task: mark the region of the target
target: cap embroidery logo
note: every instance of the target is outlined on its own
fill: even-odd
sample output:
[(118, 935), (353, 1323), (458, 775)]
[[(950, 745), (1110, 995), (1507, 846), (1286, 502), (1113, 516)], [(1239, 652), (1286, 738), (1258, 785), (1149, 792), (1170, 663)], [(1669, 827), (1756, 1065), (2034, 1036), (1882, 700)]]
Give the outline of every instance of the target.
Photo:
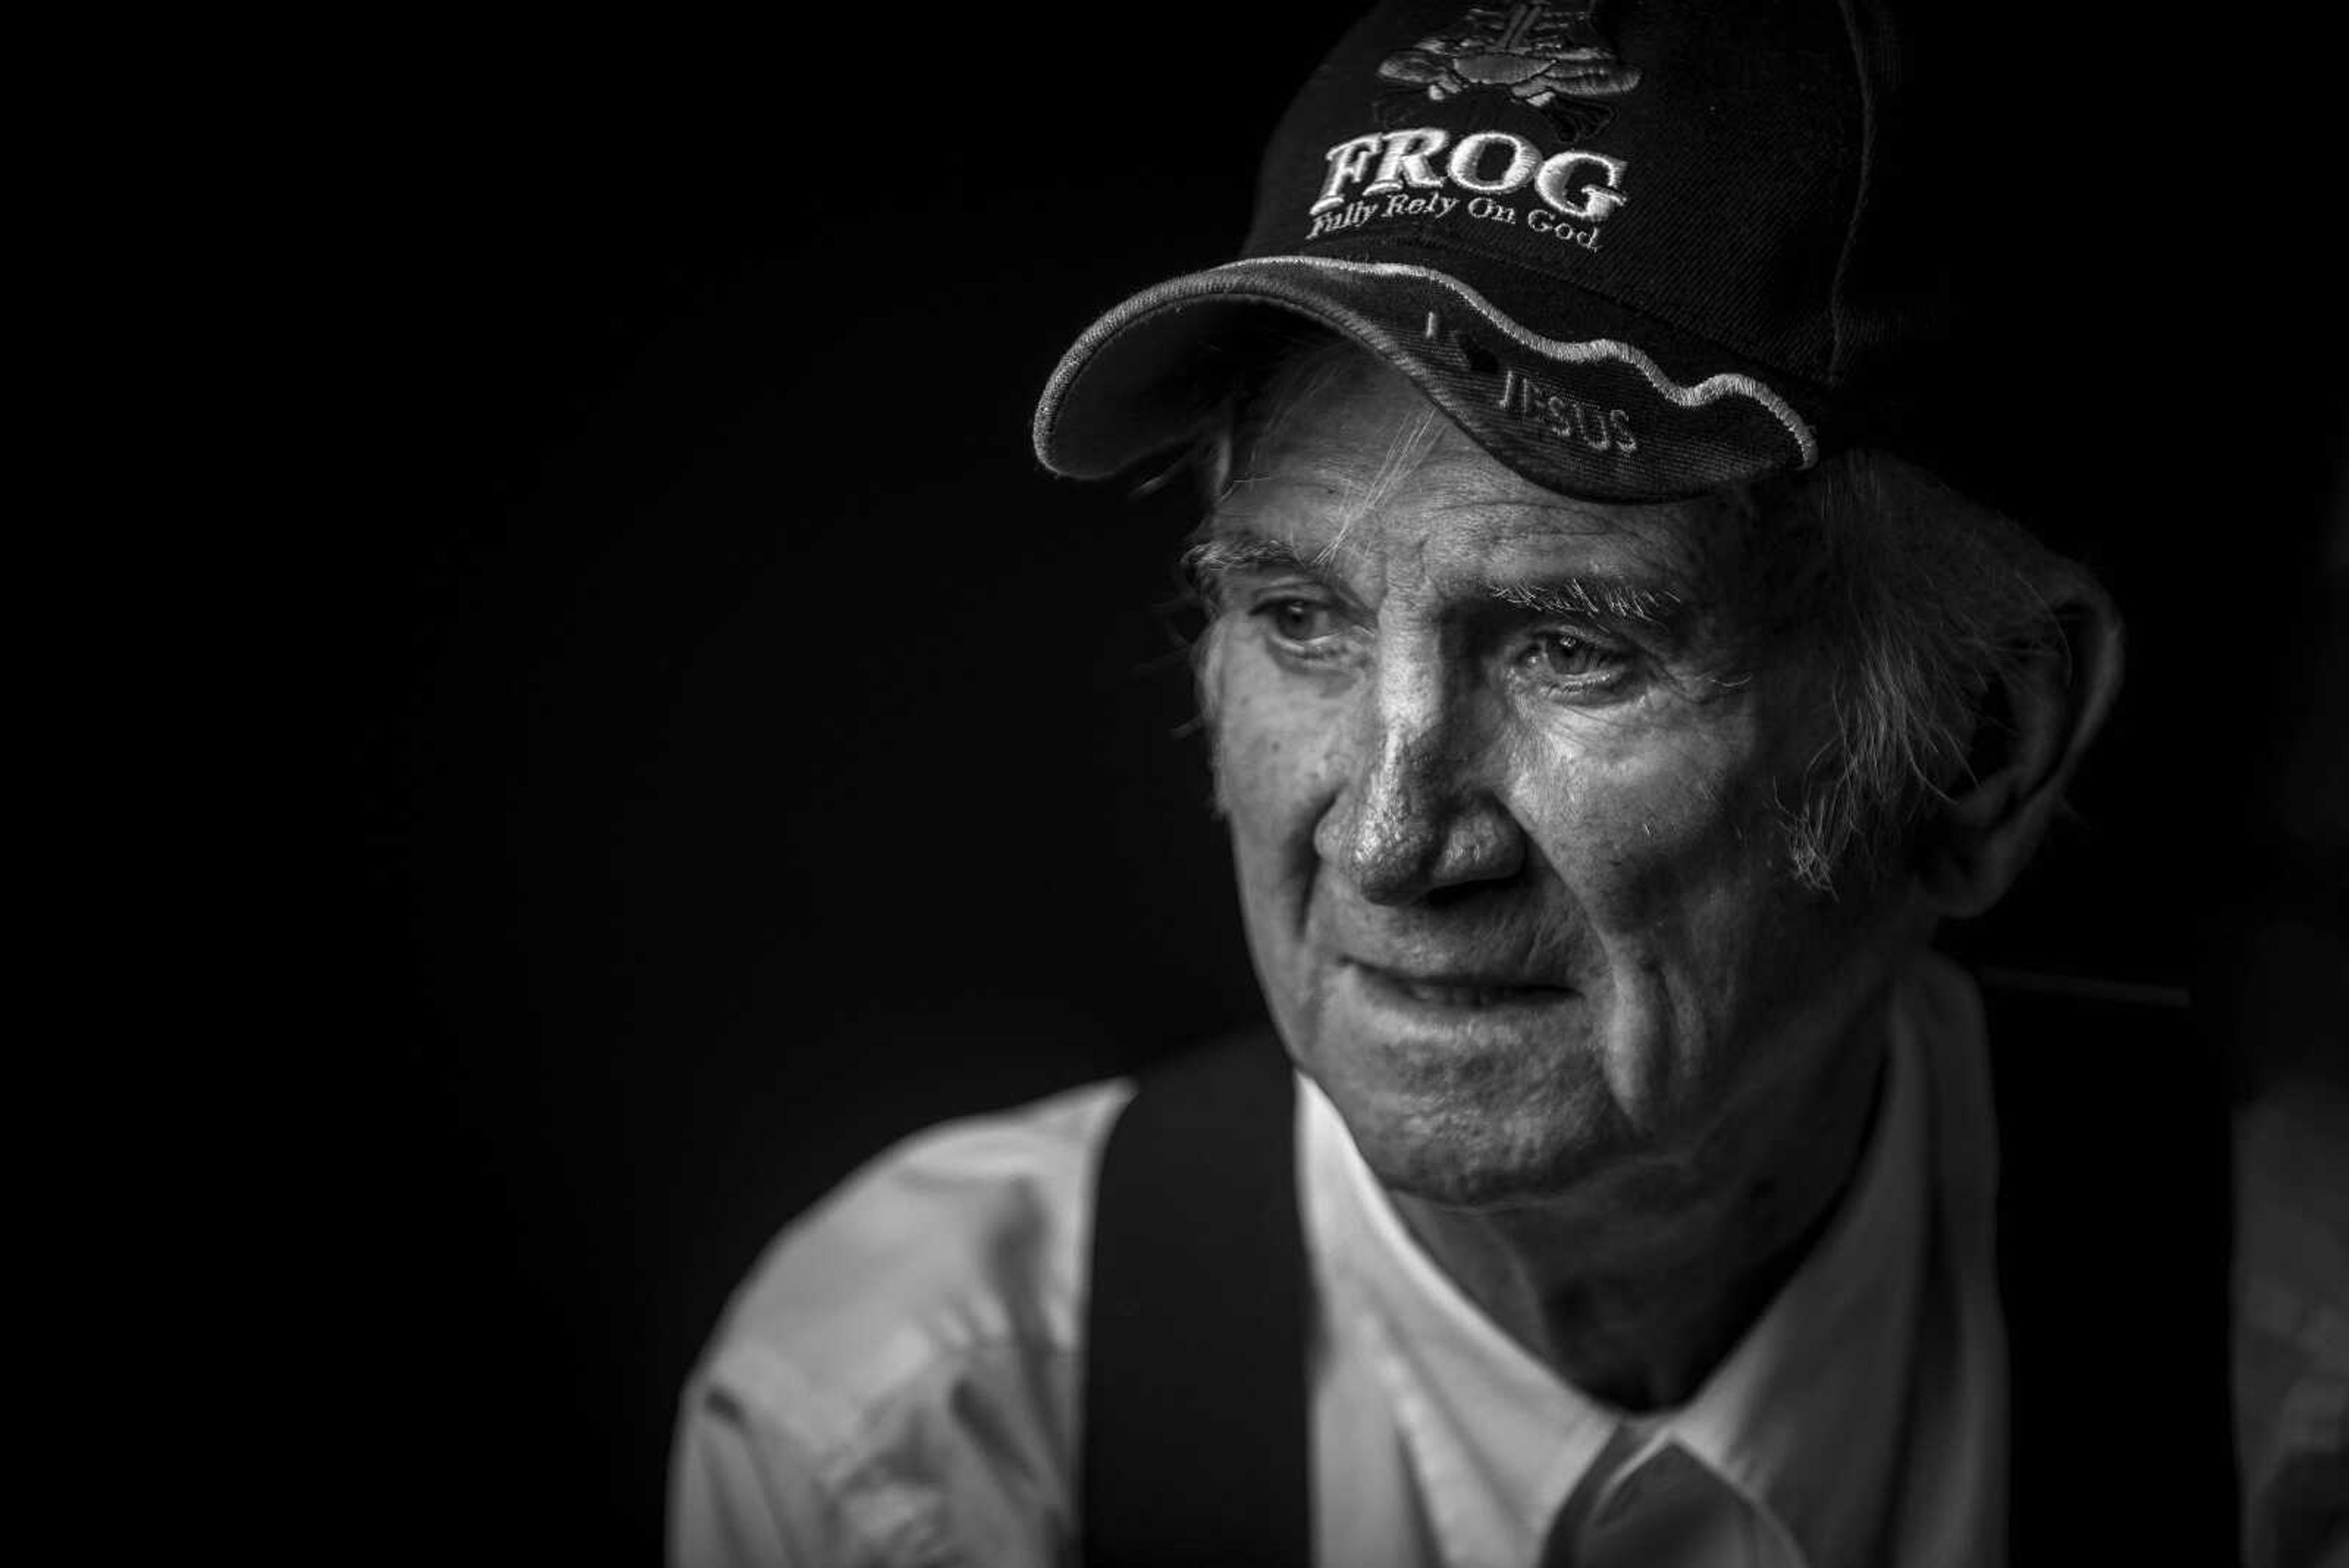
[(1591, 17), (1598, 1), (1473, 5), (1455, 25), (1386, 58), (1377, 71), (1383, 80), (1424, 88), (1428, 99), (1438, 102), (1475, 88), (1504, 90), (1526, 106), (1541, 111), (1564, 135), (1578, 140), (1603, 127), (1611, 116), (1608, 108), (1583, 100), (1617, 97), (1634, 89), (1642, 76), (1638, 67), (1624, 65), (1600, 36)]

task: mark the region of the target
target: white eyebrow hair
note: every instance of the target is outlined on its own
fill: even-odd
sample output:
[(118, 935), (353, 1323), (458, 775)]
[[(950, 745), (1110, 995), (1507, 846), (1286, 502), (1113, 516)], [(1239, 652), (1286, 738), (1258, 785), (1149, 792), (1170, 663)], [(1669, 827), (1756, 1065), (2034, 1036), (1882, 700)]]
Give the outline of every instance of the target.
[(1254, 533), (1221, 533), (1200, 540), (1187, 548), (1182, 558), (1183, 568), (1194, 576), (1216, 576), (1249, 571), (1301, 570), (1319, 576), (1326, 559), (1326, 552), (1309, 557), (1287, 542)]
[[(1581, 573), (1544, 577), (1531, 582), (1488, 580), (1479, 586), (1486, 597), (1536, 613), (1565, 618), (1602, 619), (1668, 628), (1683, 619), (1690, 605), (1686, 597), (1671, 587), (1654, 587), (1615, 575)], [(1195, 543), (1185, 551), (1181, 564), (1195, 581), (1249, 572), (1299, 571), (1318, 576), (1326, 576), (1327, 550), (1309, 556), (1286, 541), (1246, 532), (1218, 534)]]
[(1484, 588), (1489, 597), (1543, 615), (1625, 620), (1661, 627), (1680, 619), (1688, 607), (1688, 599), (1671, 588), (1649, 587), (1619, 576), (1578, 574), (1530, 582), (1487, 581)]

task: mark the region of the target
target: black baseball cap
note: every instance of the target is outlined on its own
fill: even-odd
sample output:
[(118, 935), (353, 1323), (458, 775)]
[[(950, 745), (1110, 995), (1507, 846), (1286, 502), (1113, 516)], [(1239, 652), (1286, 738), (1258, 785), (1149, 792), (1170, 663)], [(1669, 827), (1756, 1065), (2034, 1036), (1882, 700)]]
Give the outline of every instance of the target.
[(1194, 438), (1229, 396), (1272, 317), (1318, 321), (1393, 364), (1492, 455), (1545, 488), (1601, 501), (1663, 500), (1801, 470), (1854, 441), (1910, 447), (1915, 387), (1930, 371), (1943, 285), (1933, 251), (1909, 224), (1878, 222), (1901, 154), (1892, 30), (1863, 0), (1722, 5), (1679, 0), (1464, 5), (1458, 0), (1398, 0), (1356, 24), (1308, 81), (1270, 139), (1240, 260), (1157, 285), (1119, 304), (1083, 332), (1053, 373), (1034, 416), (1034, 445), (1045, 465), (1070, 477), (1103, 478)]

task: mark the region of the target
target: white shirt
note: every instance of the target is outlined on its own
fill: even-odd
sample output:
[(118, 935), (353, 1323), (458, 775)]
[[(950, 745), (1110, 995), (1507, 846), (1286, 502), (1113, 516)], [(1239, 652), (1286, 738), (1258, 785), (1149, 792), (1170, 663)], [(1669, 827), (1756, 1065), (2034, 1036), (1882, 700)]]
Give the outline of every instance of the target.
[[(1892, 1006), (1887, 1090), (1854, 1182), (1814, 1251), (1702, 1387), (1682, 1407), (1632, 1418), (1568, 1386), (1489, 1321), (1411, 1239), (1324, 1096), (1300, 1078), (1298, 1163), (1314, 1293), (1312, 1401), (1316, 1561), (1336, 1568), (1493, 1568), (1536, 1563), (1555, 1530), (1580, 1568), (1817, 1568), (2002, 1563), (2005, 1509), (2005, 1360), (1992, 1262), (1995, 1141), (1979, 998), (1968, 978), (1931, 957), (1905, 978)], [(672, 1472), (671, 1553), (676, 1564), (1046, 1564), (1065, 1559), (1076, 1472), (1083, 1295), (1094, 1161), (1131, 1084), (1121, 1080), (921, 1134), (871, 1164), (784, 1233), (737, 1295), (685, 1394)]]

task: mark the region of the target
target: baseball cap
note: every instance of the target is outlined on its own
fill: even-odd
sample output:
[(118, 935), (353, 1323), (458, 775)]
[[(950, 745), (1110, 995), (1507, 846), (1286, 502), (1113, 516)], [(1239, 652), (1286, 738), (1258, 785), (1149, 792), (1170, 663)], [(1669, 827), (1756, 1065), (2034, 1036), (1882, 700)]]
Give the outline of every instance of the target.
[(1034, 446), (1046, 466), (1069, 477), (1102, 478), (1196, 437), (1247, 372), (1270, 319), (1304, 317), (1390, 361), (1494, 457), (1546, 488), (1599, 501), (1664, 500), (1797, 471), (1853, 442), (1915, 447), (1915, 389), (1936, 347), (1942, 284), (1933, 249), (1899, 215), (1898, 53), (1887, 21), (1860, 0), (1725, 5), (1671, 0), (1464, 5), (1458, 0), (1390, 0), (1350, 29), (1295, 99), (1269, 141), (1240, 259), (1156, 285), (1120, 303), (1082, 332), (1050, 377), (1034, 417)]

